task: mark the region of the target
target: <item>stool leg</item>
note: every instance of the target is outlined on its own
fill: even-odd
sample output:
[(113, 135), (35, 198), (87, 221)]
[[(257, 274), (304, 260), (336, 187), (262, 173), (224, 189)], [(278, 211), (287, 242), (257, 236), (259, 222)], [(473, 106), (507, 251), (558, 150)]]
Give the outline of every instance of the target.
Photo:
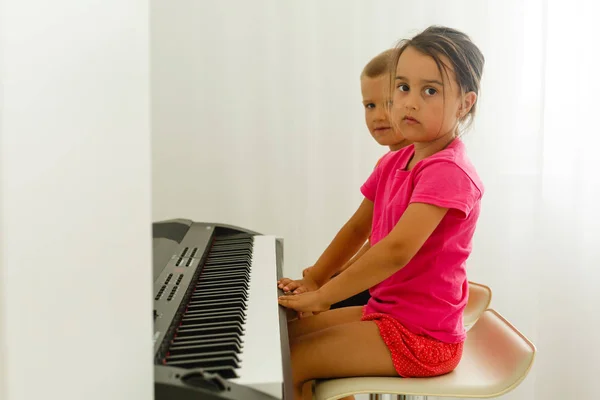
[(396, 395), (374, 394), (370, 394), (369, 396), (369, 400), (427, 400), (427, 396), (414, 396), (404, 395), (400, 394)]

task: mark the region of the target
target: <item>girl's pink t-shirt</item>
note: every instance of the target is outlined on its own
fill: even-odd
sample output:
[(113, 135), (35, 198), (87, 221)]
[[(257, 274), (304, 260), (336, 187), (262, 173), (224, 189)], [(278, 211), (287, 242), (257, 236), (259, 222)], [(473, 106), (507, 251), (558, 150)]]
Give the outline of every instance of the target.
[(480, 212), (480, 204), (484, 189), (475, 169), (467, 157), (464, 143), (456, 138), (451, 144), (439, 152), (419, 162), (410, 170), (405, 170), (414, 152), (412, 145), (400, 150), (386, 154), (361, 188), (363, 195), (374, 203), (371, 243), (372, 247), (390, 233), (410, 203), (426, 203), (450, 209), (442, 221), (408, 264), (388, 278), (370, 289), (371, 298), (367, 304), (365, 312), (387, 314), (395, 318), (413, 333), (426, 335), (447, 343), (463, 342), (466, 337), (463, 321), (463, 313), (468, 297), (468, 283), (466, 271), (466, 261), (472, 250), (472, 240)]

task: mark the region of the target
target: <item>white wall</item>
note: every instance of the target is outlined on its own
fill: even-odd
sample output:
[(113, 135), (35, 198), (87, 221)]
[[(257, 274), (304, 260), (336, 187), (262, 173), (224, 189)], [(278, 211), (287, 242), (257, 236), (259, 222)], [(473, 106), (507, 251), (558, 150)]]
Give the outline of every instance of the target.
[(0, 125), (0, 206), (2, 241), (0, 264), (0, 344), (2, 351), (0, 397), (4, 400), (60, 399), (69, 400), (147, 400), (152, 398), (151, 319), (151, 240), (148, 9), (146, 1), (38, 0), (2, 0), (0, 11), (1, 108)]
[[(6, 324), (5, 315), (5, 306), (6, 304), (2, 282), (5, 282), (4, 275), (3, 255), (4, 253), (4, 236), (3, 229), (0, 229), (0, 399), (7, 399), (7, 392), (5, 383), (6, 377), (6, 370), (5, 366), (6, 360), (6, 353), (5, 328)], [(4, 33), (1, 27), (4, 25), (4, 0), (0, 0), (0, 155), (2, 155), (3, 119), (3, 98), (2, 94), (4, 71), (4, 54), (3, 50), (4, 44)], [(1, 184), (3, 176), (3, 164), (0, 158), (0, 227), (4, 227), (3, 218), (3, 209), (2, 205), (3, 197), (3, 185)]]

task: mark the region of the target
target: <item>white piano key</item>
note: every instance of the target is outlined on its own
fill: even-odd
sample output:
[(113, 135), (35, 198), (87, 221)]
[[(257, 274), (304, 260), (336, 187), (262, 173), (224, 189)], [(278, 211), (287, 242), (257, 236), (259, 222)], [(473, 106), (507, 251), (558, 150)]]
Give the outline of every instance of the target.
[(279, 322), (279, 307), (277, 301), (276, 283), (277, 279), (276, 258), (276, 238), (272, 236), (254, 236), (253, 252), (247, 309), (247, 317), (243, 339), (243, 348), (240, 357), (240, 367), (237, 371), (239, 378), (232, 379), (233, 382), (246, 385), (280, 399), (283, 397), (282, 392), (283, 374)]

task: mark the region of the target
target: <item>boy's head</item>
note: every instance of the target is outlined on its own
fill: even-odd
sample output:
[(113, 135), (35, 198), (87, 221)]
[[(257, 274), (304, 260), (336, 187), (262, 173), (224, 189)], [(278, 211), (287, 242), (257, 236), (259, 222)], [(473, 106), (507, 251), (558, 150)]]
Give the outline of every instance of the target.
[(370, 132), (374, 139), (381, 145), (387, 146), (392, 150), (397, 150), (409, 144), (402, 136), (399, 132), (393, 129), (389, 117), (392, 95), (392, 86), (393, 80), (391, 76), (394, 63), (394, 56), (398, 50), (390, 49), (381, 53), (372, 59), (364, 68), (361, 74), (361, 88), (363, 103), (365, 110), (365, 121)]

